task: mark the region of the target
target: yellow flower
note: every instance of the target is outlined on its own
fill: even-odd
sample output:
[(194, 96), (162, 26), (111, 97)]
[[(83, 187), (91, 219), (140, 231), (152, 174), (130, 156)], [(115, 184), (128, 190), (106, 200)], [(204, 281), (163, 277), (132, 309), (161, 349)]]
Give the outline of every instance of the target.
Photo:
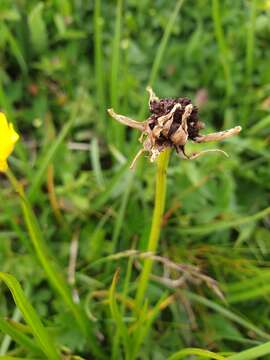
[(6, 171), (8, 167), (7, 160), (8, 157), (12, 152), (14, 148), (15, 144), (18, 140), (19, 136), (14, 129), (12, 124), (7, 121), (6, 117), (3, 112), (2, 114), (0, 111), (0, 172), (4, 172)]

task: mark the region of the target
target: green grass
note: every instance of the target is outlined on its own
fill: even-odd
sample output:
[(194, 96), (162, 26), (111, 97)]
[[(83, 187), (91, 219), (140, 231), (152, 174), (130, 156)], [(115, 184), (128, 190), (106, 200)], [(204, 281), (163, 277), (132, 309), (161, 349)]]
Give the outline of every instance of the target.
[(0, 273), (0, 279), (5, 282), (12, 294), (14, 300), (16, 304), (22, 313), (24, 318), (26, 322), (30, 327), (32, 333), (36, 341), (40, 348), (47, 357), (51, 360), (55, 360), (60, 359), (59, 351), (54, 345), (52, 340), (49, 336), (48, 332), (44, 327), (35, 311), (24, 294), (19, 284), (15, 278), (11, 275), (6, 273)]
[[(255, 1), (211, 0), (169, 1), (131, 0), (101, 1), (49, 0), (2, 0), (0, 4), (0, 107), (22, 136), (9, 160), (11, 176), (1, 175), (0, 236), (1, 291), (0, 306), (0, 359), (113, 359), (118, 360), (207, 359), (270, 359), (269, 281), (270, 247), (269, 173), (270, 75), (269, 63), (270, 51), (270, 8), (267, 0)], [(199, 105), (201, 119), (206, 125), (205, 133), (239, 125), (244, 126), (241, 135), (208, 147), (218, 147), (230, 154), (229, 159), (213, 154), (191, 161), (182, 161), (172, 150), (166, 176), (161, 165), (152, 164), (145, 156), (139, 160), (135, 171), (128, 170), (131, 160), (141, 146), (137, 140), (140, 134), (115, 122), (107, 116), (107, 107), (141, 121), (148, 116), (146, 87), (150, 83), (159, 97), (189, 97)], [(204, 149), (204, 145), (189, 143), (187, 153)], [(219, 298), (216, 284), (203, 275), (215, 279), (224, 296)], [(175, 280), (182, 276), (184, 271), (185, 282), (177, 288)], [(172, 264), (192, 265), (197, 268), (178, 267)], [(144, 252), (156, 252), (156, 258)]]

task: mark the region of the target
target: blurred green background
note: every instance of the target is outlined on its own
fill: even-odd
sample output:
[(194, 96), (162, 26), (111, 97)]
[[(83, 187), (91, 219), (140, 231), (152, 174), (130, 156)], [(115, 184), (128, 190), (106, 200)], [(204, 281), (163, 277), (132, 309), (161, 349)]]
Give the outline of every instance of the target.
[[(144, 121), (148, 116), (146, 86), (150, 83), (159, 97), (190, 97), (199, 107), (201, 120), (206, 123), (206, 133), (239, 125), (243, 127), (241, 135), (210, 147), (218, 147), (229, 153), (229, 159), (215, 153), (190, 162), (181, 160), (173, 152), (169, 166), (166, 211), (158, 254), (175, 262), (199, 266), (202, 272), (216, 279), (226, 298), (224, 303), (204, 282), (186, 283), (180, 288), (169, 288), (153, 280), (148, 288), (149, 306), (154, 306), (164, 294), (175, 294), (175, 301), (157, 314), (134, 358), (161, 360), (184, 348), (195, 347), (226, 353), (237, 352), (270, 340), (270, 287), (269, 283), (270, 217), (269, 197), (270, 191), (269, 151), (270, 133), (270, 2), (266, 0), (193, 0), (179, 1), (157, 0), (87, 0), (0, 0), (0, 108), (15, 125), (22, 138), (8, 164), (24, 186), (32, 207), (38, 217), (46, 245), (60, 265), (63, 274), (73, 289), (73, 298), (79, 301), (88, 323), (94, 330), (96, 344), (103, 349), (106, 359), (128, 359), (107, 303), (108, 295), (101, 293), (110, 288), (116, 267), (121, 269), (116, 291), (134, 297), (140, 266), (129, 256), (106, 258), (130, 249), (145, 250), (151, 222), (156, 168), (146, 157), (140, 160), (134, 173), (128, 169), (131, 160), (140, 147), (136, 131), (130, 131), (108, 117), (105, 110), (111, 106), (119, 113)], [(1, 271), (12, 273), (20, 282), (29, 300), (58, 343), (86, 359), (96, 359), (92, 347), (77, 329), (71, 314), (49, 284), (46, 275), (35, 254), (24, 224), (16, 195), (3, 174), (1, 178), (0, 247)], [(33, 354), (26, 346), (10, 339), (1, 326), (0, 353), (32, 358)], [(14, 317), (16, 329), (23, 321), (6, 287), (1, 286), (0, 317)], [(135, 318), (120, 304), (123, 322), (132, 328)], [(188, 152), (202, 150), (204, 145), (188, 144)], [(156, 263), (152, 272), (162, 277), (162, 267)]]

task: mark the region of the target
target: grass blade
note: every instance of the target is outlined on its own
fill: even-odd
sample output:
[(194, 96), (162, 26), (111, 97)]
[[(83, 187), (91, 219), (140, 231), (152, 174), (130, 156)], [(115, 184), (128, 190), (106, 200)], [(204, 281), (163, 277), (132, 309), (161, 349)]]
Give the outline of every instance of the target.
[[(148, 83), (148, 85), (153, 85), (157, 77), (167, 45), (176, 20), (178, 14), (184, 2), (184, 0), (178, 0), (166, 26), (164, 33), (157, 51), (155, 56), (153, 65), (152, 66)], [(141, 119), (145, 117), (145, 113), (147, 108), (148, 96), (149, 95), (145, 94), (139, 114), (138, 118)]]
[(94, 53), (95, 57), (95, 77), (97, 93), (98, 102), (99, 110), (99, 114), (103, 127), (105, 126), (104, 122), (105, 116), (105, 105), (104, 82), (104, 67), (103, 63), (102, 42), (102, 29), (101, 6), (101, 0), (95, 0), (94, 15), (94, 43), (95, 49)]
[(203, 297), (190, 292), (185, 292), (190, 299), (194, 301), (204, 305), (213, 310), (218, 312), (219, 313), (223, 316), (240, 325), (247, 329), (252, 331), (258, 335), (265, 339), (270, 339), (270, 335), (260, 329), (249, 321), (242, 318), (223, 306), (220, 305), (210, 300)]
[(47, 150), (43, 159), (39, 163), (39, 167), (36, 172), (35, 176), (31, 182), (31, 185), (28, 193), (29, 199), (32, 203), (34, 201), (38, 192), (39, 188), (45, 179), (46, 178), (45, 173), (49, 164), (52, 162), (55, 155), (59, 147), (63, 142), (70, 130), (76, 119), (77, 113), (77, 107), (75, 107), (72, 112), (71, 116), (68, 122), (64, 125), (59, 134), (55, 140), (50, 146)]
[(101, 194), (97, 196), (92, 205), (92, 209), (96, 211), (98, 211), (107, 201), (111, 199), (114, 190), (118, 183), (126, 174), (128, 166), (128, 164), (126, 163), (119, 168), (118, 172), (116, 172), (107, 184), (105, 191), (101, 193)]
[(227, 359), (230, 360), (246, 360), (257, 359), (262, 356), (269, 354), (270, 354), (270, 342), (267, 342), (267, 343), (260, 345), (233, 355), (228, 357)]
[(228, 52), (227, 47), (225, 42), (225, 38), (223, 30), (222, 25), (221, 19), (220, 4), (219, 0), (212, 0), (212, 14), (214, 26), (215, 34), (217, 41), (219, 49), (220, 55), (220, 60), (223, 67), (224, 75), (226, 83), (226, 91), (227, 97), (231, 95), (233, 89), (231, 73), (230, 64), (228, 56)]
[(210, 351), (201, 349), (193, 348), (186, 348), (172, 355), (167, 359), (170, 360), (176, 360), (185, 358), (190, 355), (197, 355), (204, 358), (219, 360), (225, 360), (225, 358), (223, 356)]
[(39, 1), (36, 5), (30, 12), (28, 16), (28, 25), (29, 27), (31, 40), (33, 48), (38, 54), (40, 54), (46, 50), (48, 46), (48, 36), (46, 26), (46, 24), (44, 20), (43, 9), (44, 11), (44, 5), (43, 3)]
[(28, 69), (27, 70), (27, 65), (24, 58), (18, 43), (16, 39), (12, 34), (7, 26), (6, 27), (4, 23), (1, 25), (3, 26), (2, 30), (6, 36), (7, 39), (9, 43), (13, 53), (22, 71), (22, 73), (26, 74)]
[(0, 329), (3, 333), (8, 335), (16, 342), (29, 351), (35, 353), (40, 353), (40, 348), (36, 345), (34, 341), (26, 335), (19, 329), (14, 326), (11, 322), (5, 319), (0, 318)]
[(252, 215), (247, 216), (238, 218), (238, 219), (227, 221), (219, 221), (215, 223), (204, 225), (195, 226), (189, 227), (183, 227), (178, 230), (182, 234), (188, 234), (197, 235), (199, 236), (208, 234), (214, 231), (221, 231), (226, 229), (235, 227), (248, 223), (259, 220), (265, 217), (270, 214), (270, 207), (268, 207)]
[(252, 78), (254, 67), (254, 56), (255, 48), (254, 46), (256, 21), (257, 5), (257, 0), (251, 0), (249, 7), (249, 17), (247, 26), (246, 45), (246, 54), (245, 63), (246, 77), (245, 79), (246, 95), (244, 98), (244, 106), (243, 113), (241, 117), (241, 123), (245, 126), (249, 119), (249, 115), (253, 105), (253, 93)]
[[(122, 14), (123, 0), (117, 0), (116, 11), (116, 15), (114, 27), (115, 31), (112, 43), (112, 54), (111, 67), (110, 90), (110, 100), (112, 108), (119, 109), (119, 95), (118, 88), (119, 90), (118, 80), (120, 60), (120, 50), (121, 30)], [(117, 147), (121, 147), (123, 140), (124, 128), (116, 122), (110, 122), (113, 130), (113, 136), (112, 141)]]
[(268, 130), (270, 125), (270, 115), (266, 115), (268, 116), (264, 117), (259, 121), (255, 124), (248, 130), (248, 134), (250, 135), (254, 135), (261, 131), (265, 129)]
[(0, 272), (0, 278), (8, 287), (12, 294), (14, 300), (16, 304), (22, 313), (25, 320), (32, 330), (33, 335), (43, 352), (49, 359), (54, 360), (59, 360), (60, 356), (52, 340), (46, 330), (37, 314), (32, 306), (28, 301), (23, 292), (20, 285), (16, 279), (12, 275)]
[(112, 44), (112, 57), (111, 78), (110, 89), (111, 105), (115, 108), (119, 107), (118, 106), (119, 101), (118, 90), (118, 85), (117, 85), (119, 69), (120, 47), (121, 30), (122, 12), (122, 0), (117, 0), (115, 25), (114, 23), (114, 25), (115, 31)]
[(254, 65), (253, 57), (254, 53), (254, 44), (255, 30), (256, 16), (257, 4), (257, 0), (253, 0), (251, 1), (250, 10), (250, 17), (249, 24), (247, 32), (246, 54), (246, 70), (247, 80), (248, 84), (251, 84), (251, 79), (253, 71)]
[(127, 174), (126, 187), (122, 197), (121, 204), (119, 209), (117, 218), (115, 224), (112, 237), (112, 253), (115, 253), (118, 249), (118, 241), (124, 221), (126, 209), (127, 208), (128, 200), (131, 190), (134, 173), (131, 172)]
[(100, 161), (99, 146), (97, 138), (94, 138), (91, 143), (91, 147), (90, 154), (93, 170), (98, 186), (103, 190), (105, 186), (105, 184), (102, 172)]
[(116, 301), (115, 291), (116, 293), (116, 284), (118, 280), (119, 276), (119, 270), (117, 270), (113, 278), (109, 293), (109, 304), (111, 313), (121, 337), (122, 337), (125, 349), (126, 359), (131, 358), (127, 355), (130, 353), (131, 347), (129, 343), (129, 336), (127, 328), (124, 323), (121, 314)]

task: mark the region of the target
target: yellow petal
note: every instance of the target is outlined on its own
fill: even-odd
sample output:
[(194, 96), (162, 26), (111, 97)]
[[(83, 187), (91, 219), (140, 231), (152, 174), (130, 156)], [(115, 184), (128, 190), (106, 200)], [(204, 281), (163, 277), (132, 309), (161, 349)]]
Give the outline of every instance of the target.
[(6, 160), (1, 160), (0, 158), (0, 172), (6, 172), (8, 168), (8, 165)]
[(15, 131), (12, 123), (9, 123), (10, 135), (10, 137), (12, 141), (14, 144), (18, 141), (19, 137), (18, 133)]
[(14, 129), (13, 125), (7, 121), (5, 114), (4, 114), (0, 112), (0, 171), (4, 172), (6, 171), (8, 166), (7, 164), (7, 160), (8, 156), (12, 153), (15, 143), (19, 140), (19, 136)]

